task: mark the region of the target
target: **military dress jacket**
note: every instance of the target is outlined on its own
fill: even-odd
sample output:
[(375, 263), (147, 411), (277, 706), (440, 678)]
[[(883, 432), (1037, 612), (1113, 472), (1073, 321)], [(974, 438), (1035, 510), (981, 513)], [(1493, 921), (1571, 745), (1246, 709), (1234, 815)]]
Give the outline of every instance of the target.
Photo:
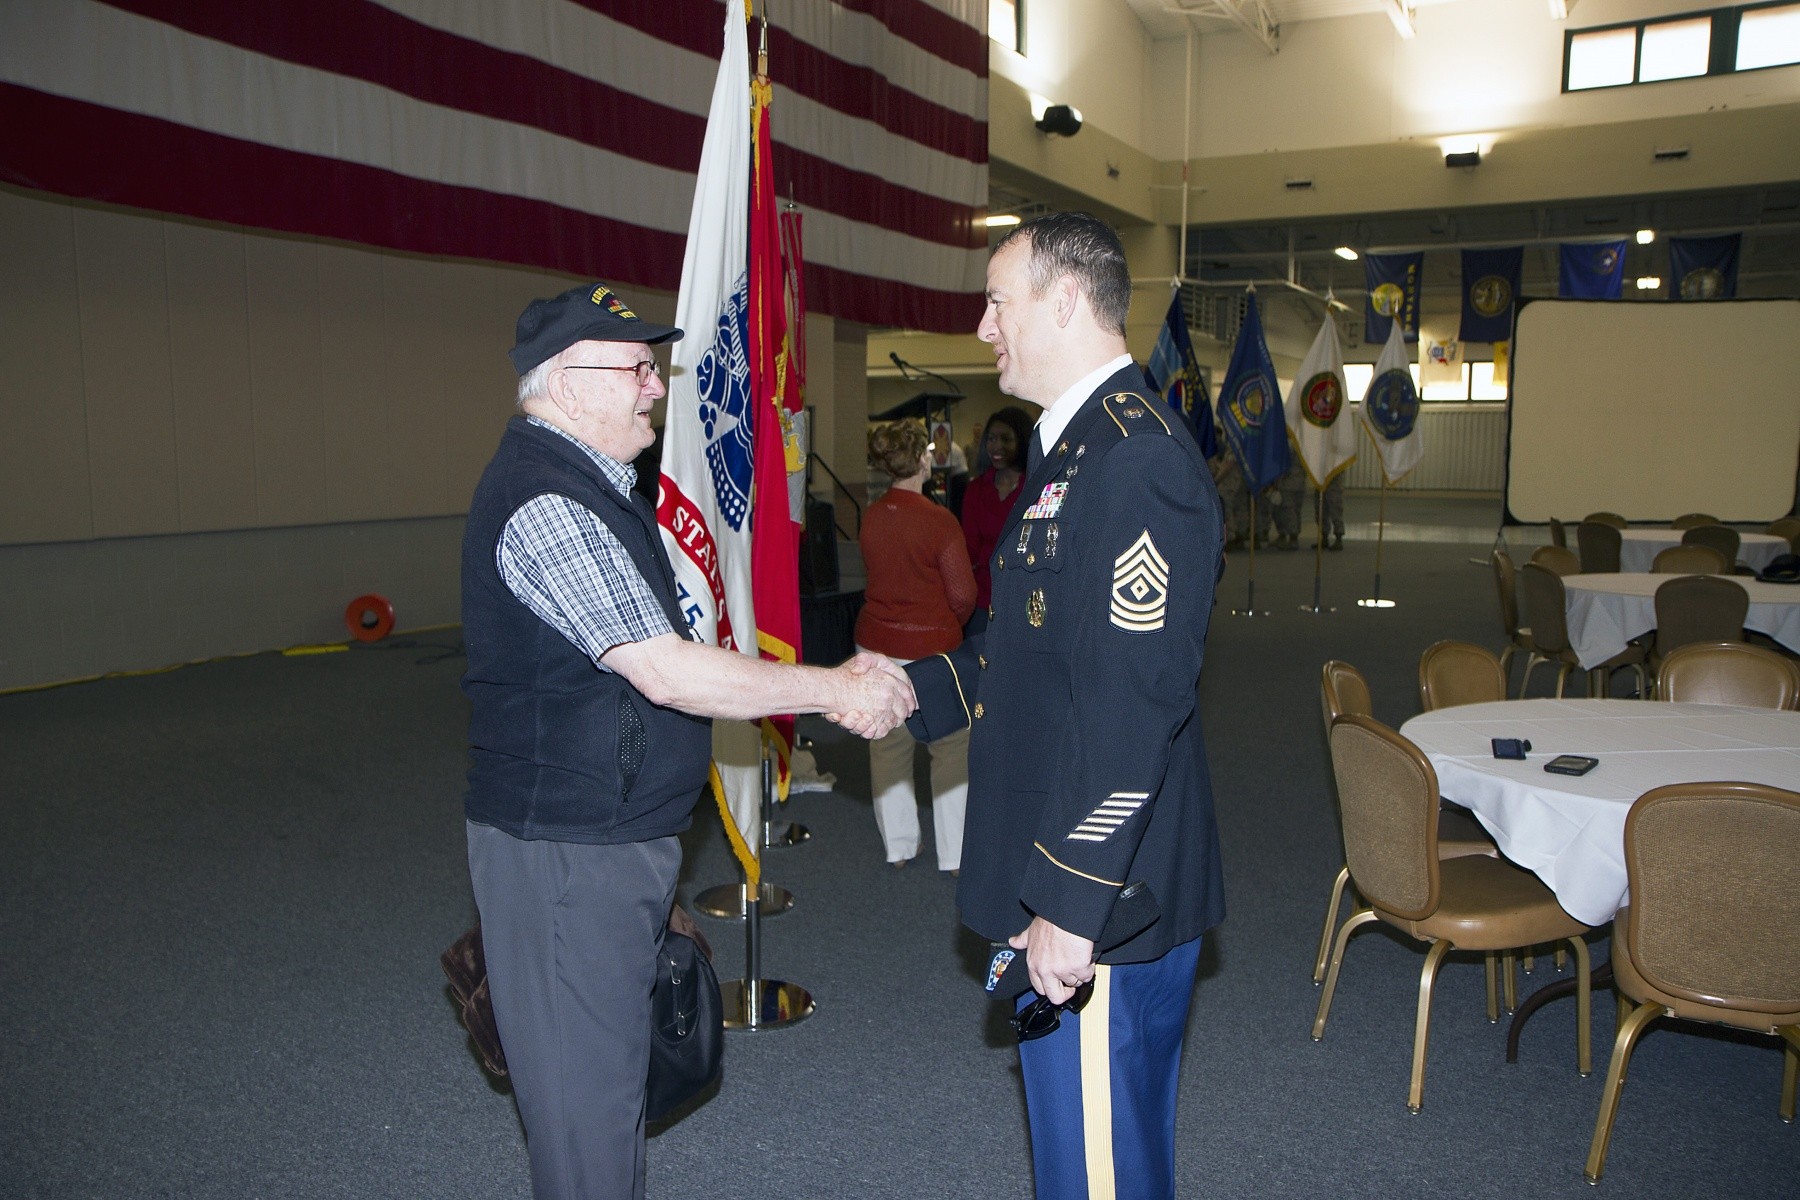
[(1147, 962), (1219, 923), (1224, 914), (1218, 838), (1197, 698), (1205, 638), (1222, 559), (1222, 508), (1207, 465), (1192, 436), (1150, 391), (1139, 367), (1130, 364), (1088, 398), (1024, 485), (990, 562), (993, 596), (988, 629), (956, 650), (908, 666), (921, 706), (908, 723), (915, 736), (930, 741), (968, 725), (970, 787), (958, 900), (964, 924), (992, 942), (1020, 933), (1035, 915), (1097, 941), (1122, 887), (1141, 880), (1152, 890), (1162, 915), (1145, 931), (1100, 956), (1103, 962)]

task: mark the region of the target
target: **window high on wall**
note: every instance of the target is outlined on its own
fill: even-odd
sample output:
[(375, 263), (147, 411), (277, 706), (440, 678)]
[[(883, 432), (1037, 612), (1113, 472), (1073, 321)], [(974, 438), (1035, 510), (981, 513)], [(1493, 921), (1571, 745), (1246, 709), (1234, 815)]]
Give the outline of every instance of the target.
[(990, 38), (1017, 53), (1023, 53), (1024, 0), (989, 0), (989, 28)]
[(1564, 91), (1571, 92), (1800, 64), (1800, 3), (1784, 2), (1733, 7), (1569, 32), (1565, 36)]

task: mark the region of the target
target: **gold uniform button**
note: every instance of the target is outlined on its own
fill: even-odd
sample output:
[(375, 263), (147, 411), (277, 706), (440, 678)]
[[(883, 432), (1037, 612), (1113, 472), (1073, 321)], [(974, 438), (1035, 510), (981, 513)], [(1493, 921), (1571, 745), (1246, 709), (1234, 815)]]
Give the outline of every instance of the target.
[(972, 713), (976, 719), (981, 719), (984, 715), (984, 706), (981, 702), (977, 702)]
[(1034, 565), (1036, 560), (1035, 553), (1028, 553), (1026, 559), (1027, 566)]
[(991, 622), (997, 612), (995, 608), (991, 603), (988, 612), (988, 616)]
[(983, 654), (983, 656), (978, 656), (978, 661), (980, 669), (985, 670), (988, 666), (988, 661)]
[(996, 562), (996, 569), (1003, 570), (1004, 568), (1004, 556), (998, 556)]

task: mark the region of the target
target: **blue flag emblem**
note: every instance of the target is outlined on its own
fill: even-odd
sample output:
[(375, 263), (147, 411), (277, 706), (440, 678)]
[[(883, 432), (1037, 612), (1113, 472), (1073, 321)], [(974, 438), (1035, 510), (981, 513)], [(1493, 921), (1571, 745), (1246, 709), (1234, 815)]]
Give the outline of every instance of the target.
[(1401, 440), (1412, 432), (1419, 411), (1419, 397), (1409, 371), (1403, 367), (1385, 372), (1374, 380), (1366, 396), (1369, 420), (1382, 435), (1391, 441)]
[(742, 531), (749, 509), (753, 464), (747, 324), (747, 273), (739, 276), (730, 299), (720, 313), (712, 343), (696, 366), (696, 382), (699, 399), (698, 412), (707, 444), (705, 452), (721, 515), (733, 531)]

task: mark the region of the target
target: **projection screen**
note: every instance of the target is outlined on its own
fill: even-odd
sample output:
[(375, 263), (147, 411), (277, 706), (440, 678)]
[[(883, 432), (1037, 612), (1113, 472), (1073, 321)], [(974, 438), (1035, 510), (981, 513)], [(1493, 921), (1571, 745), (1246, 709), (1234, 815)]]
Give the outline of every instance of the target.
[(1510, 521), (1539, 524), (1553, 517), (1573, 521), (1592, 511), (1613, 511), (1635, 522), (1662, 523), (1689, 512), (1707, 512), (1727, 522), (1765, 522), (1788, 513), (1794, 505), (1800, 456), (1800, 300), (1740, 300), (1693, 302), (1526, 300), (1518, 310), (1510, 377), (1505, 513)]

